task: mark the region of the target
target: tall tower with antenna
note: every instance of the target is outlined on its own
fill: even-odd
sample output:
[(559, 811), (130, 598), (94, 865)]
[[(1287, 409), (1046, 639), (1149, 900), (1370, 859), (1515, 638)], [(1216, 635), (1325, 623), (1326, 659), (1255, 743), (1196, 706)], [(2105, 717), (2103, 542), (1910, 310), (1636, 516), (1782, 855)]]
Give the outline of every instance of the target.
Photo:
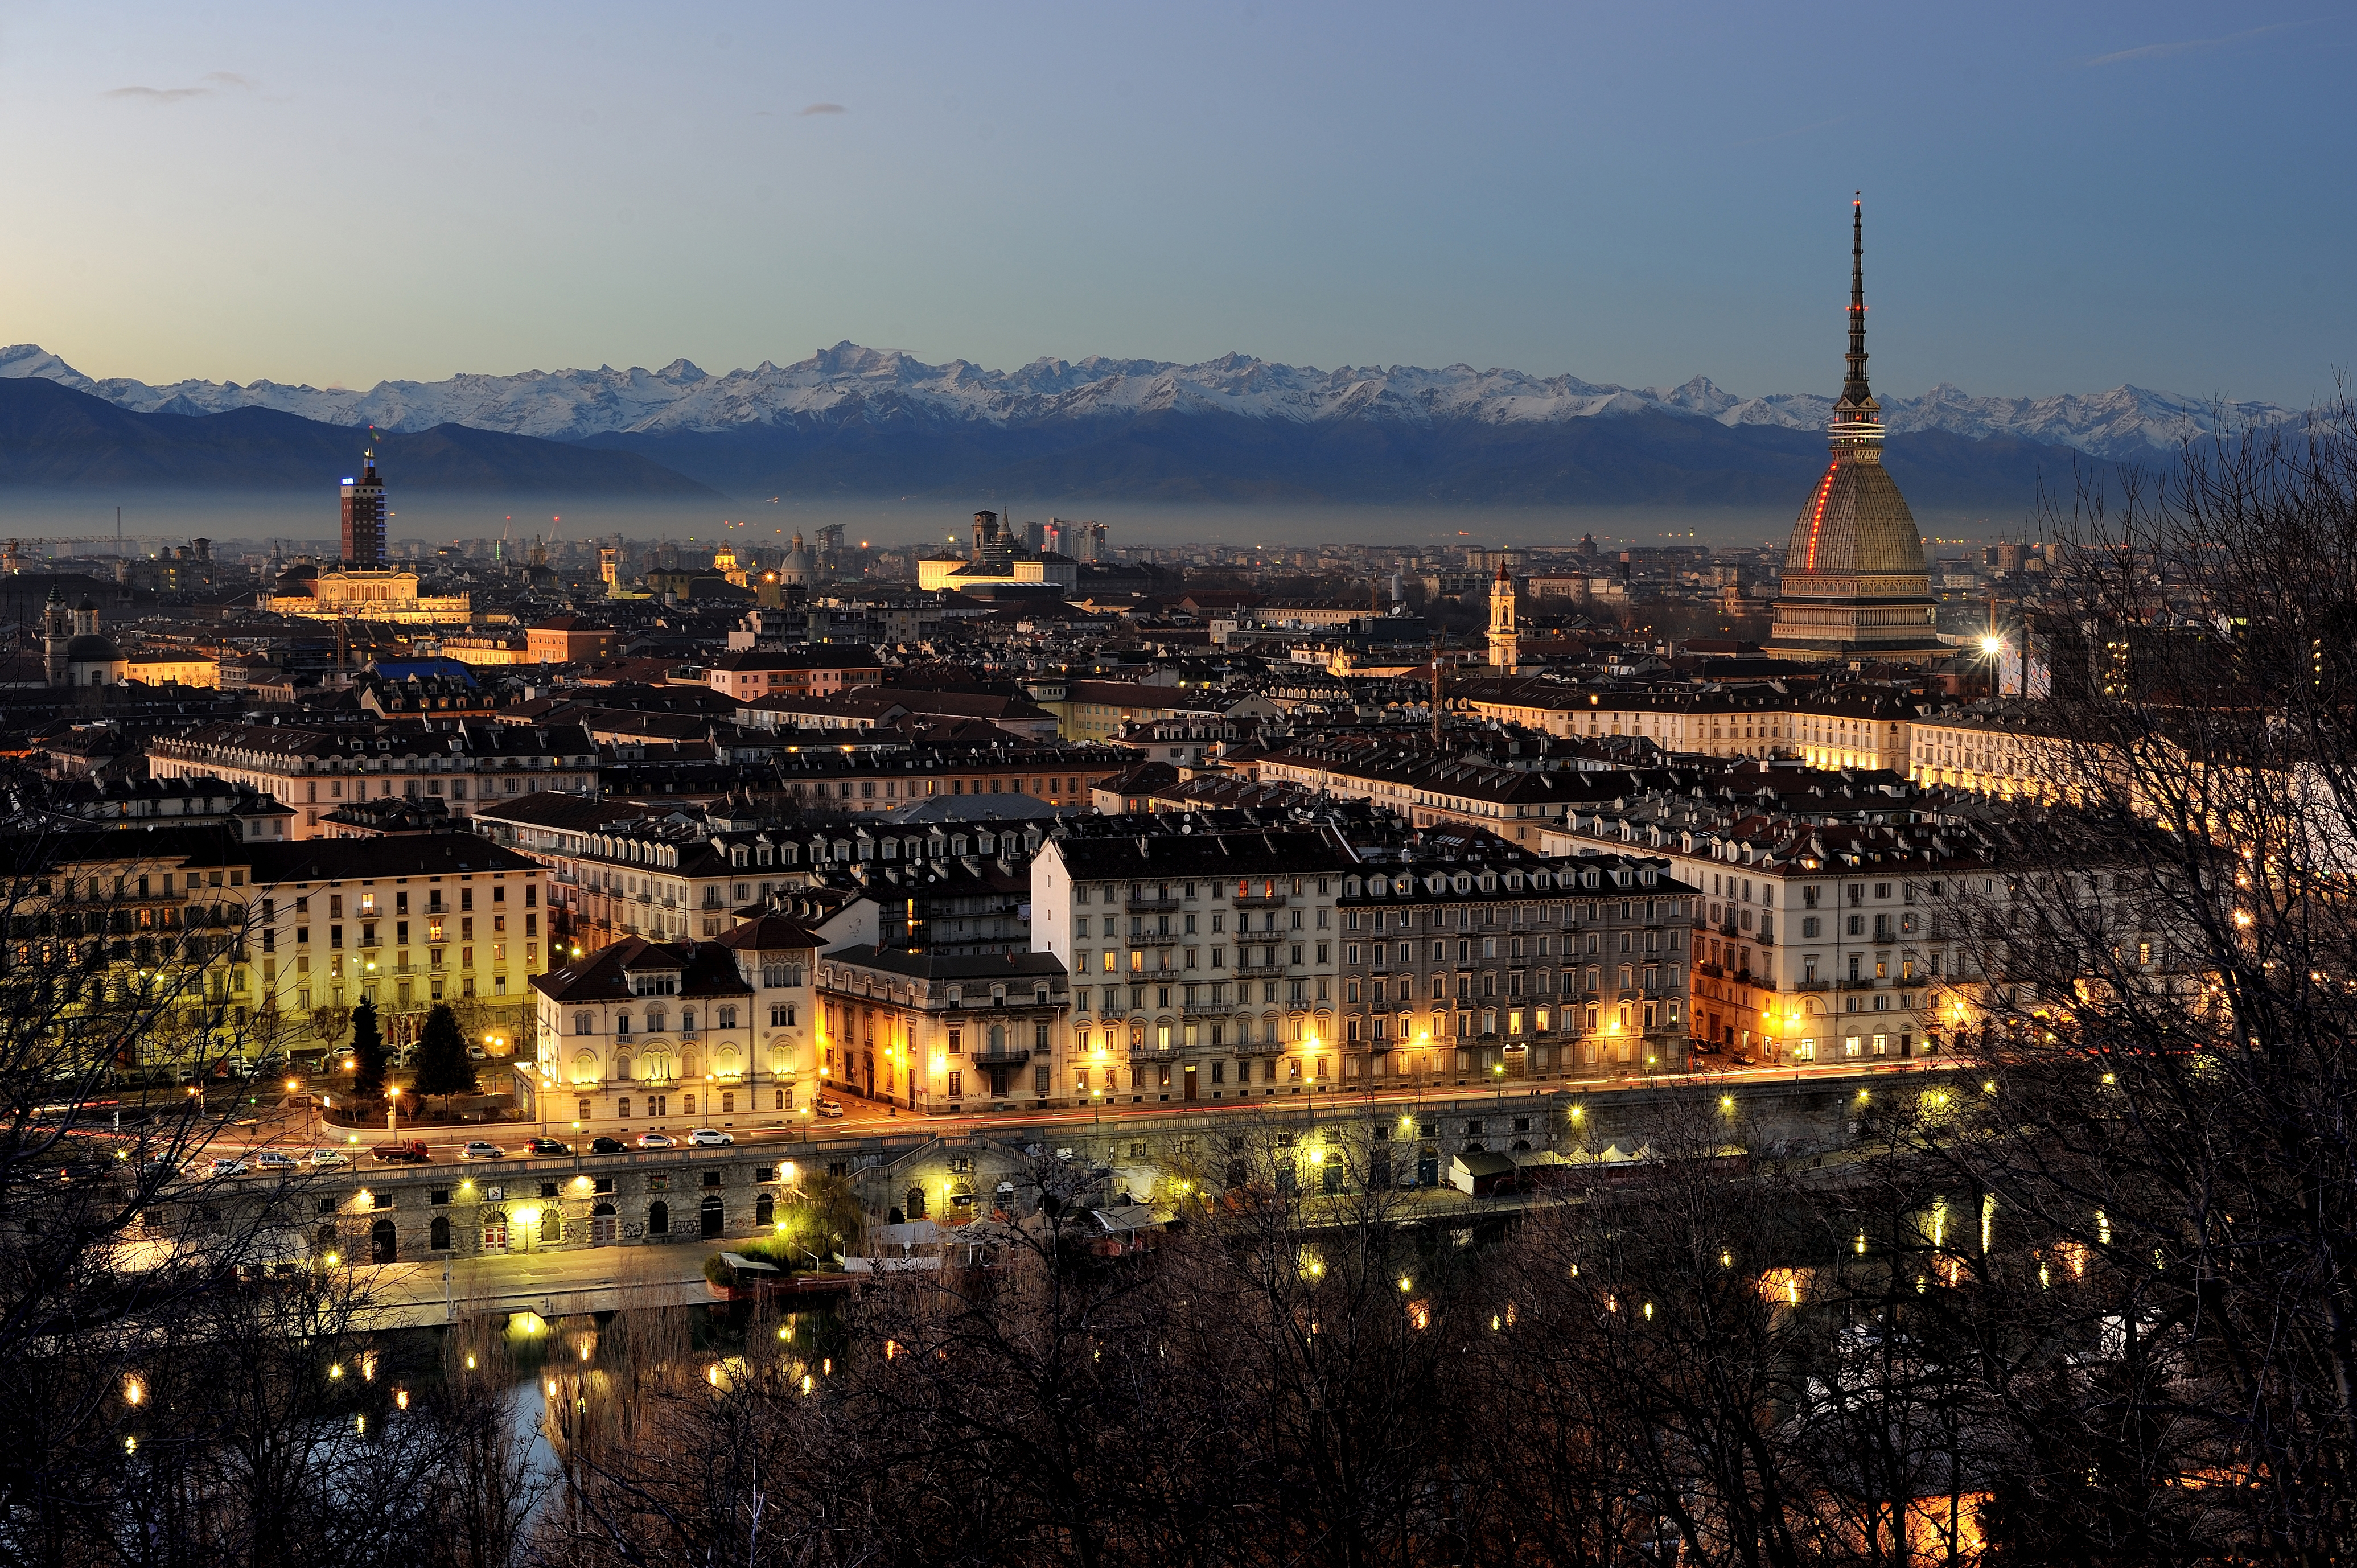
[(1829, 424), (1830, 464), (1801, 509), (1788, 542), (1772, 633), (1765, 650), (1772, 658), (1800, 661), (1874, 660), (1919, 664), (1942, 658), (1951, 650), (1937, 639), (1922, 542), (1910, 510), (1882, 462), (1885, 428), (1868, 382), (1863, 272), (1862, 205), (1854, 202), (1852, 284), (1844, 383)]
[(341, 485), (341, 560), (348, 569), (380, 570), (386, 565), (386, 518), (384, 489), (377, 472), (372, 446), (364, 452), (361, 476), (344, 478)]

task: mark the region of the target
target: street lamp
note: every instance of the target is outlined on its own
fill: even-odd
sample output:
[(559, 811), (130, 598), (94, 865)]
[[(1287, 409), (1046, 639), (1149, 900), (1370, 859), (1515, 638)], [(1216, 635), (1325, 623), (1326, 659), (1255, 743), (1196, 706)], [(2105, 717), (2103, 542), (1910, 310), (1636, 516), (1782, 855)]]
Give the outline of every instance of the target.
[(397, 1086), (388, 1085), (386, 1090), (388, 1112), (388, 1130), (390, 1135), (397, 1131), (398, 1099), (401, 1091)]

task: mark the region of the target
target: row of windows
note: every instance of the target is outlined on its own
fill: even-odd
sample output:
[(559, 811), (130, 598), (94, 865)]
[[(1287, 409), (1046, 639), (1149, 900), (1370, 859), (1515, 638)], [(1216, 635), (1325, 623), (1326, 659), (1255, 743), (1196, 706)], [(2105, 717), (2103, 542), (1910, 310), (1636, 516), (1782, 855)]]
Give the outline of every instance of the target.
[[(668, 1027), (668, 1009), (658, 1006), (648, 1009), (644, 1015), (644, 1033), (661, 1034)], [(576, 1036), (590, 1036), (597, 1033), (596, 1013), (589, 1011), (576, 1012), (573, 1031)], [(738, 1009), (733, 1004), (721, 1004), (715, 1011), (715, 1027), (725, 1030), (737, 1028)], [(628, 1037), (633, 1034), (632, 1013), (626, 1010), (617, 1013), (614, 1031), (618, 1037)], [(698, 1015), (694, 1008), (683, 1008), (680, 1016), (680, 1028), (683, 1033), (695, 1033), (698, 1028)], [(773, 1022), (780, 1009), (788, 1015), (782, 1022), (790, 1023), (794, 1008), (787, 1004), (782, 1009), (772, 1007)]]

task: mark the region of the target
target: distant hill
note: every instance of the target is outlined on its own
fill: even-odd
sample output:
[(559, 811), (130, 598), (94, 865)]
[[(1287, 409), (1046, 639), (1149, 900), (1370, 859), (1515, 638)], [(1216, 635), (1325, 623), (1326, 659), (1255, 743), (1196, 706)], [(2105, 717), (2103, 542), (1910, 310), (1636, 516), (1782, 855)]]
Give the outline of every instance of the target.
[[(0, 380), (0, 486), (75, 489), (331, 492), (339, 478), (356, 471), (360, 455), (371, 440), (369, 432), (262, 407), (210, 414), (137, 413), (40, 376)], [(710, 496), (710, 489), (643, 456), (446, 424), (413, 432), (380, 432), (373, 437), (381, 468), (396, 491), (650, 498)]]
[[(1468, 417), (1420, 422), (1329, 421), (1308, 424), (1200, 410), (1146, 412), (1135, 417), (943, 426), (903, 420), (784, 421), (730, 433), (626, 432), (591, 436), (590, 446), (635, 452), (732, 493), (851, 497), (880, 493), (1081, 502), (1135, 500), (1186, 502), (1797, 507), (1828, 460), (1824, 433), (1759, 424), (1732, 425), (1652, 409), (1608, 419), (1498, 424)], [(1913, 504), (1928, 509), (2021, 509), (2035, 499), (2040, 485), (2067, 490), (2083, 454), (2035, 442), (1928, 431), (1890, 436), (1885, 459)]]

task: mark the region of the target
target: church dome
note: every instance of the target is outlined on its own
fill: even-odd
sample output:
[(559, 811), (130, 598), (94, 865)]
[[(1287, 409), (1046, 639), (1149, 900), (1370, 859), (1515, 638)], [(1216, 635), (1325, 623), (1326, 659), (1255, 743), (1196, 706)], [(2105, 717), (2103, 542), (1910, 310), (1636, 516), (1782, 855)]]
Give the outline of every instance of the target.
[(119, 662), (124, 658), (115, 644), (102, 635), (86, 634), (72, 639), (66, 646), (65, 656), (70, 662)]
[[(1863, 446), (1837, 453), (1799, 513), (1788, 543), (1783, 573), (1783, 595), (1810, 596), (1817, 593), (1926, 592), (1927, 565), (1919, 531), (1908, 504), (1874, 448)], [(1852, 588), (1853, 580), (1866, 578), (1908, 578), (1905, 587)]]

